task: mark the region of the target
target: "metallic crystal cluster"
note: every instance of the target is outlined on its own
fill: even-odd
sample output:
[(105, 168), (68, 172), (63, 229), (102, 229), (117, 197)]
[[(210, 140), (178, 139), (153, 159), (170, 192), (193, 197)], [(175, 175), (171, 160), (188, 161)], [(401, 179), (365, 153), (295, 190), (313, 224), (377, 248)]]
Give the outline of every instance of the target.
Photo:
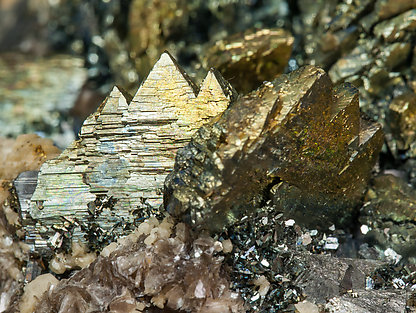
[(248, 212), (260, 206), (273, 195), (277, 209), (298, 217), (305, 223), (326, 226), (328, 222), (346, 226), (355, 213), (383, 142), (381, 126), (360, 115), (357, 90), (348, 84), (333, 85), (328, 75), (321, 69), (308, 65), (287, 75), (282, 75), (271, 83), (265, 83), (257, 90), (241, 98), (230, 106), (218, 120), (199, 129), (187, 146), (178, 151), (174, 171), (166, 178), (164, 199), (165, 207), (172, 215), (180, 218), (197, 227), (214, 231), (236, 222)]
[(176, 150), (187, 143), (194, 132), (203, 124), (223, 111), (236, 96), (234, 89), (214, 69), (208, 73), (199, 91), (168, 53), (164, 53), (154, 67), (133, 98), (116, 87), (96, 112), (87, 118), (82, 127), (79, 140), (74, 142), (57, 158), (47, 162), (42, 166), (30, 208), (22, 212), (28, 233), (28, 241), (34, 243), (37, 249), (49, 245), (59, 249), (68, 237), (84, 240), (93, 237), (95, 241), (106, 243), (125, 232), (132, 225), (142, 209), (147, 207), (158, 208), (162, 202), (161, 190), (166, 176), (173, 166)]
[(386, 158), (394, 158), (393, 166), (405, 171), (414, 187), (414, 160), (415, 156), (412, 131), (416, 122), (414, 115), (414, 100), (416, 89), (416, 57), (414, 47), (416, 40), (415, 32), (416, 26), (416, 0), (384, 0), (370, 1), (366, 0), (350, 1), (334, 0), (336, 1), (299, 1), (300, 16), (293, 25), (293, 32), (301, 38), (303, 48), (301, 53), (303, 62), (323, 67), (329, 74), (334, 82), (350, 82), (360, 89), (360, 106), (365, 113), (383, 125), (386, 136), (386, 144), (382, 151)]
[[(52, 56), (35, 63), (20, 55), (0, 55), (4, 111), (0, 123), (7, 136), (35, 129), (54, 138), (60, 146), (67, 146), (68, 123), (62, 119), (81, 88), (73, 113), (81, 119), (88, 115), (82, 106), (94, 107), (93, 100), (79, 101), (95, 93), (106, 92), (114, 81), (133, 92), (165, 49), (171, 50), (190, 75), (201, 81), (210, 65), (220, 70), (209, 72), (199, 91), (169, 55), (164, 53), (134, 97), (117, 87), (82, 127), (79, 141), (73, 142), (63, 154), (37, 168), (57, 150), (46, 151), (43, 145), (18, 148), (3, 162), (6, 173), (16, 163), (21, 173), (13, 182), (1, 172), (0, 205), (0, 263), (5, 270), (0, 275), (0, 312), (33, 312), (37, 303), (39, 312), (105, 310), (116, 312), (298, 312), (414, 312), (416, 308), (415, 194), (416, 178), (416, 12), (416, 0), (209, 0), (171, 1), (147, 0), (79, 1), (10, 0), (0, 4), (1, 51), (10, 45), (35, 55), (53, 51), (52, 46), (82, 55), (87, 71), (81, 68), (80, 59)], [(44, 274), (21, 290), (23, 284), (48, 271), (59, 275)], [(161, 205), (163, 192), (165, 208), (178, 219), (172, 220)], [(380, 124), (375, 123), (359, 112), (358, 97), (361, 109)], [(245, 96), (239, 99), (227, 80)], [(34, 155), (38, 158), (28, 168), (25, 162)], [(29, 258), (22, 232), (32, 249)], [(23, 304), (29, 298), (35, 301), (24, 311)], [(73, 244), (72, 239), (85, 241), (92, 252), (83, 244)], [(27, 120), (12, 127), (21, 115)], [(25, 144), (39, 140), (30, 136)], [(19, 11), (19, 18), (8, 18)], [(7, 140), (1, 151), (8, 151)], [(381, 148), (380, 162), (375, 163)]]
[[(241, 93), (247, 93), (259, 87), (263, 82), (272, 80), (279, 74), (283, 73), (286, 67), (292, 51), (294, 39), (288, 31), (279, 28), (273, 29), (249, 30), (243, 33), (238, 33), (216, 42), (208, 51), (204, 63), (205, 67), (212, 66), (219, 70), (230, 83)], [(248, 75), (252, 79), (247, 79)]]

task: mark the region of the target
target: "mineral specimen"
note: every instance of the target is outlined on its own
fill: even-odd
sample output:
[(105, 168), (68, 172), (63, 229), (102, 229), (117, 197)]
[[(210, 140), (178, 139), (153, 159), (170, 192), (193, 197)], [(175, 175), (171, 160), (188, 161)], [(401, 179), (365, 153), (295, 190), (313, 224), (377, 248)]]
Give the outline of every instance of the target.
[[(416, 70), (414, 43), (416, 42), (415, 30), (416, 24), (416, 0), (410, 0), (361, 0), (353, 1), (335, 0), (333, 1), (303, 1), (299, 8), (301, 12), (299, 18), (294, 21), (293, 34), (300, 37), (300, 46), (293, 59), (302, 59), (304, 62), (320, 66), (327, 70), (334, 82), (350, 82), (360, 89), (360, 107), (362, 111), (383, 125), (386, 134), (385, 138), (387, 144), (383, 149), (382, 159), (388, 164), (397, 164), (411, 176), (413, 169), (410, 162), (405, 163), (408, 157), (413, 158), (411, 149), (402, 150), (404, 142), (402, 136), (398, 134), (398, 127), (404, 127), (403, 120), (399, 123), (397, 108), (391, 107), (393, 101), (397, 107), (410, 94), (415, 92)], [(395, 125), (389, 126), (393, 119)], [(398, 113), (403, 117), (408, 114)]]
[[(269, 72), (273, 69), (282, 70), (286, 65), (287, 59), (285, 59), (291, 48), (286, 46), (285, 41), (290, 47), (293, 40), (288, 31), (278, 30), (267, 30), (257, 32), (247, 37), (252, 39), (235, 42), (236, 36), (240, 39), (241, 35), (235, 35), (233, 40), (235, 44), (243, 43), (249, 49), (234, 49), (235, 57), (242, 56), (238, 66), (235, 60), (231, 60), (230, 48), (225, 51), (217, 51), (218, 55), (214, 58), (222, 63), (201, 62), (205, 54), (205, 45), (215, 45), (216, 42), (236, 34), (255, 28), (265, 28), (282, 27), (287, 23), (288, 5), (286, 0), (241, 1), (217, 0), (208, 0), (204, 1), (194, 0), (163, 1), (157, 0), (132, 0), (129, 11), (128, 22), (128, 45), (130, 49), (130, 55), (133, 59), (140, 76), (147, 72), (163, 50), (167, 48), (178, 56), (181, 64), (189, 66), (189, 70), (199, 77), (201, 73), (201, 63), (214, 67), (218, 64), (225, 68), (224, 61), (230, 60), (235, 70), (236, 65), (246, 73), (250, 71), (244, 64), (252, 68), (257, 58), (264, 57), (255, 75), (251, 76), (254, 80), (263, 79), (262, 75)], [(230, 81), (235, 88), (240, 92), (239, 86)], [(239, 77), (245, 74), (234, 71)], [(221, 58), (220, 53), (224, 53), (225, 58)], [(238, 77), (235, 82), (243, 82)], [(272, 57), (278, 64), (273, 64)], [(244, 62), (247, 57), (249, 62)], [(280, 49), (275, 49), (277, 45)], [(255, 55), (250, 55), (251, 51)], [(250, 87), (247, 91), (252, 91)]]
[(133, 98), (116, 87), (96, 112), (87, 118), (81, 129), (80, 140), (72, 143), (59, 157), (44, 164), (39, 174), (37, 187), (32, 197), (32, 206), (29, 212), (21, 213), (32, 216), (25, 221), (27, 230), (35, 225), (44, 238), (32, 233), (37, 248), (47, 246), (47, 239), (56, 248), (60, 248), (63, 239), (69, 237), (80, 239), (87, 236), (94, 249), (125, 232), (139, 215), (141, 209), (148, 207), (157, 208), (162, 202), (161, 191), (165, 177), (173, 166), (176, 150), (185, 145), (196, 130), (211, 118), (222, 112), (236, 96), (232, 87), (214, 70), (210, 71), (203, 82), (198, 94), (195, 86), (168, 53), (164, 53), (154, 67)]
[(402, 179), (396, 176), (389, 174), (376, 176), (366, 196), (367, 201), (361, 209), (360, 222), (368, 227), (368, 232), (363, 236), (363, 240), (369, 243), (376, 248), (380, 258), (388, 258), (386, 251), (388, 248), (398, 254), (397, 258), (404, 259), (408, 262), (416, 264), (416, 250), (414, 244), (416, 237), (416, 229), (415, 225), (416, 217), (416, 191)]
[(152, 218), (138, 226), (136, 231), (121, 241), (112, 249), (106, 250), (88, 267), (78, 272), (69, 279), (60, 281), (55, 287), (48, 290), (38, 302), (35, 312), (84, 312), (109, 310), (113, 312), (173, 312), (230, 313), (245, 312), (243, 302), (237, 293), (231, 291), (222, 263), (224, 256), (220, 255), (222, 249), (221, 243), (207, 236), (193, 238), (184, 224), (177, 224), (175, 228), (168, 218), (160, 223), (157, 219)]
[(399, 149), (397, 150), (407, 151), (407, 155), (411, 157), (416, 157), (416, 93), (408, 93), (397, 97), (390, 103), (388, 114), (388, 118), (389, 124), (392, 134), (396, 140), (396, 147), (391, 147), (392, 150)]
[[(178, 151), (174, 170), (165, 181), (164, 205), (171, 214), (199, 228), (218, 230), (233, 223), (268, 199), (270, 190), (277, 198), (282, 187), (289, 186), (295, 192), (284, 201), (288, 208), (287, 213), (304, 216), (304, 222), (318, 224), (331, 222), (339, 225), (348, 223), (361, 197), (380, 150), (383, 139), (381, 126), (360, 116), (357, 90), (348, 84), (333, 86), (327, 74), (319, 68), (309, 66), (280, 77), (233, 103), (218, 120), (199, 129), (187, 146)], [(301, 193), (305, 194), (300, 200), (296, 197)], [(335, 198), (337, 207), (331, 205)]]
[(207, 56), (205, 60), (205, 67), (209, 64), (219, 70), (226, 79), (230, 81), (235, 88), (240, 92), (247, 93), (260, 86), (263, 81), (270, 81), (283, 72), (287, 65), (292, 49), (294, 39), (287, 30), (279, 29), (262, 29), (254, 31), (252, 30), (237, 34), (216, 42), (214, 46), (207, 52)]
[(20, 290), (23, 279), (22, 267), (28, 256), (28, 247), (23, 242), (24, 235), (21, 229), (21, 221), (18, 212), (19, 203), (17, 201), (12, 182), (22, 171), (38, 170), (43, 162), (59, 154), (59, 149), (54, 146), (50, 140), (41, 138), (33, 134), (19, 136), (15, 139), (0, 138), (0, 267), (3, 269), (0, 272), (0, 312), (6, 312)]

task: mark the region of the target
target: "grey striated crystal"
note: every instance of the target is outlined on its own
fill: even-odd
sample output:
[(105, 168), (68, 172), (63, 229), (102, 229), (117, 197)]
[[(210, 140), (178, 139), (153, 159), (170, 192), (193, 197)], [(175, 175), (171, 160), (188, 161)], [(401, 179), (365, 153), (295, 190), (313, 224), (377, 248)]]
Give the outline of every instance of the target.
[[(143, 207), (158, 208), (162, 202), (161, 191), (165, 177), (173, 166), (176, 150), (186, 144), (194, 132), (209, 119), (222, 112), (236, 95), (232, 87), (214, 69), (209, 72), (197, 94), (197, 88), (168, 53), (164, 53), (132, 99), (128, 94), (116, 87), (96, 112), (88, 117), (81, 128), (80, 141), (75, 141), (57, 158), (46, 162), (41, 169), (29, 212), (23, 212), (30, 215), (43, 239), (34, 241), (37, 247), (45, 247), (49, 243), (55, 248), (60, 248), (62, 240), (54, 240), (59, 237), (87, 240), (95, 248), (124, 233), (134, 222)], [(35, 236), (29, 232), (30, 239)]]

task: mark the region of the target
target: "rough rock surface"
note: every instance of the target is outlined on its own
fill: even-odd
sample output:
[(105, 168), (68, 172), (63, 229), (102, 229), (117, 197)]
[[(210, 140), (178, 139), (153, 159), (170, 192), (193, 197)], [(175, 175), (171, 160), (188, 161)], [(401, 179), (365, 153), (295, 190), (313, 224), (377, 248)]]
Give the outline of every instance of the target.
[(51, 140), (41, 138), (34, 134), (18, 136), (16, 140), (12, 139), (0, 138), (0, 269), (0, 312), (4, 312), (8, 310), (19, 292), (23, 278), (22, 266), (28, 257), (28, 253), (29, 247), (22, 242), (24, 235), (21, 228), (21, 221), (19, 217), (18, 210), (19, 205), (16, 199), (13, 187), (12, 180), (23, 171), (38, 170), (41, 164), (47, 160), (59, 154), (60, 150), (53, 145)]
[[(178, 151), (174, 170), (167, 178), (165, 185), (165, 206), (170, 213), (196, 226), (213, 230), (217, 230), (236, 221), (248, 211), (264, 203), (272, 186), (280, 182), (271, 192), (277, 194), (282, 186), (292, 186), (295, 196), (290, 196), (280, 204), (283, 210), (305, 216), (304, 221), (315, 224), (331, 222), (344, 225), (354, 213), (354, 208), (359, 202), (381, 147), (383, 138), (381, 127), (360, 115), (357, 90), (349, 84), (334, 86), (325, 72), (318, 68), (307, 66), (268, 83), (232, 104), (218, 120), (201, 128), (186, 147)], [(306, 195), (298, 202), (298, 190)], [(338, 207), (330, 206), (335, 199)]]

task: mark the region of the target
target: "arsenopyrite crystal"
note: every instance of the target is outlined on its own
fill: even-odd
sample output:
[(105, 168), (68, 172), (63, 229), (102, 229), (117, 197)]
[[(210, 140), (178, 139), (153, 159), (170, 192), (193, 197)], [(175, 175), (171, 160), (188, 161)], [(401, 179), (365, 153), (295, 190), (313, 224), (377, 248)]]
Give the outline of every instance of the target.
[(47, 162), (43, 165), (39, 174), (37, 187), (32, 197), (32, 206), (29, 213), (33, 220), (27, 219), (26, 224), (35, 224), (42, 236), (32, 233), (28, 236), (39, 247), (48, 244), (45, 240), (49, 238), (55, 247), (60, 245), (64, 236), (72, 234), (76, 239), (85, 235), (105, 238), (106, 232), (116, 235), (123, 232), (124, 227), (134, 221), (136, 210), (148, 206), (156, 208), (162, 203), (161, 189), (166, 175), (173, 167), (176, 150), (185, 145), (196, 130), (212, 117), (224, 111), (235, 96), (234, 90), (215, 70), (211, 70), (204, 81), (198, 94), (195, 86), (168, 53), (164, 53), (132, 99), (116, 87), (96, 112), (87, 118), (82, 127), (79, 141), (75, 141), (57, 158)]
[[(193, 137), (190, 143), (178, 152), (174, 169), (165, 182), (165, 206), (170, 213), (200, 227), (216, 230), (239, 219), (251, 209), (259, 206), (267, 199), (269, 191), (274, 191), (277, 205), (307, 216), (307, 221), (333, 222), (339, 224), (347, 221), (361, 197), (383, 141), (381, 126), (360, 116), (357, 90), (348, 84), (334, 86), (328, 76), (322, 69), (308, 66), (268, 83), (232, 104), (216, 122), (203, 126)], [(279, 195), (279, 189), (290, 187), (295, 190), (282, 204)]]

